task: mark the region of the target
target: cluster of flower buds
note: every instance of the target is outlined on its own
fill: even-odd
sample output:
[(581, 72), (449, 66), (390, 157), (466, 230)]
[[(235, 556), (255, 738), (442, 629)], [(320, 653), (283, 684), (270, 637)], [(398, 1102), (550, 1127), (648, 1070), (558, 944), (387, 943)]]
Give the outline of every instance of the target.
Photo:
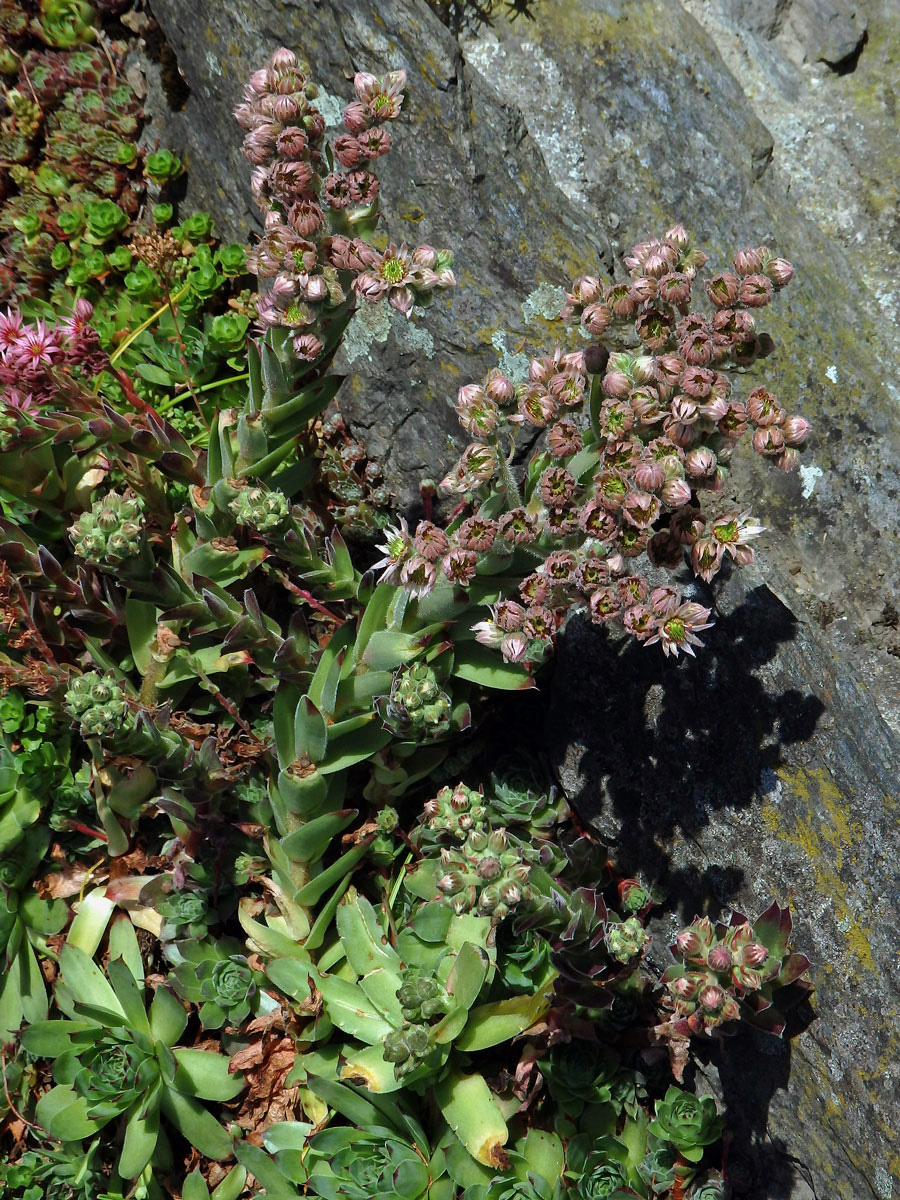
[(677, 1017), (686, 1019), (691, 1032), (708, 1032), (727, 1022), (739, 1019), (741, 1015), (739, 1000), (759, 990), (778, 977), (782, 969), (782, 957), (771, 953), (755, 936), (754, 930), (747, 920), (728, 926), (715, 926), (707, 917), (695, 919), (692, 925), (679, 932), (671, 949), (683, 961), (668, 968), (662, 979), (668, 992), (664, 1003)]
[(403, 981), (396, 993), (404, 1019), (411, 1023), (424, 1023), (449, 1011), (452, 1003), (445, 987), (431, 974), (427, 975), (414, 968), (406, 968), (403, 974)]
[(531, 893), (529, 887), (530, 867), (524, 860), (522, 850), (512, 844), (505, 830), (495, 829), (489, 833), (479, 830), (471, 832), (464, 843), (456, 848), (444, 848), (441, 852), (442, 873), (437, 878), (438, 895), (457, 913), (473, 912), (480, 916), (489, 916), (496, 922), (503, 920), (510, 912), (529, 898)]
[(77, 369), (84, 377), (93, 377), (108, 366), (108, 356), (102, 351), (96, 331), (89, 324), (94, 308), (87, 300), (78, 299), (71, 316), (52, 325), (41, 318), (32, 323), (26, 321), (18, 308), (0, 312), (0, 401), (6, 408), (29, 414), (37, 413), (41, 405), (55, 398), (59, 389), (59, 381), (54, 372), (62, 371), (66, 375)]
[[(279, 327), (293, 331), (293, 349), (300, 360), (314, 361), (322, 352), (321, 322), (324, 312), (344, 303), (348, 287), (365, 300), (388, 299), (392, 306), (409, 316), (415, 303), (426, 303), (434, 289), (453, 286), (452, 255), (425, 245), (413, 249), (392, 244), (381, 253), (365, 241), (374, 231), (378, 213), (378, 180), (371, 168), (392, 147), (387, 124), (399, 115), (406, 77), (403, 71), (390, 73), (382, 79), (360, 72), (354, 82), (357, 99), (344, 109), (344, 133), (336, 138), (329, 153), (325, 149), (325, 118), (312, 102), (318, 93), (309, 76), (309, 66), (284, 47), (273, 55), (267, 66), (252, 75), (234, 115), (246, 133), (242, 153), (253, 164), (252, 189), (255, 200), (266, 215), (264, 238), (248, 258), (251, 271), (273, 282), (258, 300), (258, 314), (262, 328)], [(328, 162), (336, 161), (341, 169), (328, 171)]]
[(92, 671), (74, 678), (68, 687), (65, 697), (65, 706), (69, 714), (79, 725), (84, 736), (111, 739), (122, 733), (128, 725), (129, 708), (114, 676)]
[(449, 729), (452, 715), (452, 702), (448, 694), (442, 691), (434, 670), (427, 663), (416, 663), (399, 669), (394, 676), (390, 696), (381, 698), (378, 703), (378, 710), (387, 727), (399, 736), (413, 740), (421, 740), (441, 735)]
[(650, 936), (640, 921), (632, 915), (621, 921), (611, 921), (606, 928), (605, 938), (607, 947), (612, 957), (621, 963), (625, 964), (644, 952), (649, 945)]
[(246, 487), (241, 489), (236, 497), (229, 503), (229, 507), (239, 524), (263, 533), (276, 529), (285, 522), (290, 514), (290, 504), (284, 493), (278, 490), (270, 490), (258, 487)]
[[(753, 333), (753, 309), (768, 301), (793, 275), (790, 265), (764, 248), (736, 254), (735, 269), (712, 277), (705, 286), (713, 317), (690, 311), (692, 285), (705, 257), (678, 226), (661, 239), (640, 244), (626, 260), (630, 281), (605, 287), (593, 276), (577, 280), (563, 314), (596, 336), (613, 324), (633, 321), (643, 344), (639, 349), (613, 353), (603, 344), (531, 359), (527, 381), (516, 383), (498, 369), (460, 389), (454, 406), (461, 426), (474, 439), (440, 487), (475, 504), (497, 492), (505, 493), (506, 512), (489, 518), (477, 512), (443, 530), (423, 520), (412, 535), (404, 522), (389, 531), (381, 561), (382, 579), (422, 596), (442, 579), (463, 587), (474, 579), (482, 555), (508, 555), (525, 545), (541, 564), (519, 586), (519, 598), (501, 600), (475, 628), (479, 641), (500, 649), (506, 661), (539, 661), (573, 608), (586, 608), (596, 623), (618, 622), (640, 642), (661, 645), (666, 654), (692, 653), (700, 631), (709, 627), (709, 610), (667, 587), (651, 588), (630, 562), (645, 552), (655, 567), (674, 568), (689, 554), (695, 574), (709, 582), (728, 557), (740, 566), (753, 562), (752, 540), (764, 530), (747, 512), (706, 517), (698, 497), (722, 491), (737, 442), (752, 430), (752, 447), (786, 471), (795, 466), (811, 426), (800, 416), (788, 416), (772, 394), (757, 386), (743, 402), (733, 399), (727, 369), (747, 365), (765, 339)], [(509, 446), (520, 428), (545, 431), (546, 451), (533, 461), (522, 500), (510, 468)]]
[(422, 1024), (405, 1024), (402, 1028), (392, 1031), (385, 1036), (383, 1044), (383, 1056), (386, 1062), (393, 1064), (395, 1077), (399, 1080), (416, 1070), (423, 1060), (427, 1058), (433, 1049), (432, 1037), (429, 1026)]
[(424, 806), (425, 828), (436, 838), (464, 842), (473, 830), (483, 830), (487, 823), (487, 810), (483, 793), (479, 790), (470, 789), (460, 781), (453, 789), (445, 785), (436, 796), (428, 800)]
[(75, 554), (97, 565), (114, 567), (141, 554), (144, 540), (144, 519), (142, 502), (134, 495), (111, 492), (93, 503), (91, 510), (82, 514), (69, 529)]

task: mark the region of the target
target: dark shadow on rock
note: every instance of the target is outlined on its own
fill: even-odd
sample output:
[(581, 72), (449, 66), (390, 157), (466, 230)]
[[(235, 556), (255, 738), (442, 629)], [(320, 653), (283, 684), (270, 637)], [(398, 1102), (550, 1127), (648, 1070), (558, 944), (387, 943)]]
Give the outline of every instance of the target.
[(794, 1194), (798, 1178), (805, 1179), (804, 1164), (790, 1154), (782, 1141), (768, 1135), (770, 1104), (776, 1091), (788, 1089), (791, 1067), (790, 1027), (782, 1039), (741, 1024), (733, 1035), (705, 1042), (695, 1038), (692, 1050), (700, 1072), (706, 1074), (706, 1068), (714, 1066), (718, 1082), (714, 1086), (726, 1123), (728, 1134), (727, 1169), (735, 1200), (789, 1200)]
[(759, 796), (761, 780), (781, 766), (783, 745), (809, 740), (824, 707), (818, 697), (791, 688), (779, 693), (768, 689), (760, 671), (795, 634), (796, 617), (766, 586), (750, 591), (741, 605), (717, 618), (715, 627), (704, 635), (706, 646), (696, 659), (666, 660), (660, 652), (606, 633), (581, 616), (572, 620), (561, 640), (547, 719), (547, 742), (551, 764), (572, 805), (607, 841), (619, 869), (661, 884), (681, 917), (688, 921), (699, 911), (714, 916), (732, 900), (744, 880), (742, 874), (728, 867), (728, 846), (723, 844), (721, 864), (712, 863), (701, 873), (673, 869), (668, 848), (677, 833), (690, 841), (724, 808), (743, 809)]

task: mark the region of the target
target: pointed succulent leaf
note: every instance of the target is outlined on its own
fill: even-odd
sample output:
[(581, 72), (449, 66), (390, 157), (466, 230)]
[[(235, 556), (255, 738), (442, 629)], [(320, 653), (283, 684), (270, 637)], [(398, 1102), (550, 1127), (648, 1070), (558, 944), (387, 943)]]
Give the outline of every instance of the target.
[(148, 1014), (153, 1038), (167, 1046), (174, 1046), (182, 1035), (186, 1026), (188, 1017), (183, 1005), (167, 987), (161, 986), (155, 990)]
[(180, 1093), (168, 1086), (162, 1093), (162, 1111), (190, 1144), (206, 1157), (216, 1160), (229, 1158), (233, 1151), (232, 1138), (216, 1118), (194, 1098)]
[(175, 1078), (175, 1086), (179, 1091), (206, 1100), (224, 1102), (232, 1099), (242, 1091), (245, 1085), (241, 1074), (229, 1074), (229, 1061), (226, 1056), (210, 1051), (183, 1047), (173, 1050), (178, 1067)]
[(344, 809), (334, 813), (329, 813), (305, 823), (298, 829), (283, 839), (281, 844), (285, 853), (290, 859), (300, 862), (314, 862), (321, 858), (334, 839), (358, 817), (358, 809)]
[(125, 1134), (117, 1169), (124, 1179), (132, 1179), (140, 1175), (149, 1162), (156, 1148), (160, 1130), (160, 1116), (161, 1084), (158, 1083), (149, 1096), (143, 1096), (137, 1099), (126, 1114), (126, 1123)]
[(357, 975), (363, 976), (378, 966), (394, 972), (399, 972), (401, 958), (387, 940), (372, 904), (352, 887), (347, 893), (336, 914), (337, 929), (349, 964)]
[(88, 1116), (88, 1101), (66, 1085), (57, 1085), (38, 1100), (35, 1110), (36, 1119), (55, 1138), (63, 1142), (74, 1142), (94, 1135), (104, 1122), (94, 1120)]

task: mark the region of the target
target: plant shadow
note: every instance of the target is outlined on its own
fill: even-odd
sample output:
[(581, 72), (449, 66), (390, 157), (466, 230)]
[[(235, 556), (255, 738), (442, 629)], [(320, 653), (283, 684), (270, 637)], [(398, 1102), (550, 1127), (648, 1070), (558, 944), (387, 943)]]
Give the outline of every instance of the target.
[[(545, 700), (544, 742), (549, 768), (582, 820), (598, 831), (619, 871), (662, 887), (668, 916), (686, 924), (700, 913), (717, 919), (750, 882), (728, 851), (741, 830), (733, 815), (746, 810), (776, 783), (786, 747), (809, 741), (825, 708), (820, 699), (803, 688), (802, 674), (783, 668), (797, 629), (797, 617), (764, 583), (734, 597), (735, 586), (725, 578), (715, 626), (703, 635), (705, 646), (695, 657), (674, 662), (631, 640), (610, 636), (583, 617), (572, 619), (561, 639), (551, 688)], [(767, 1132), (769, 1108), (775, 1093), (788, 1087), (791, 1057), (790, 1036), (808, 1025), (814, 1015), (806, 1004), (792, 1012), (783, 1040), (742, 1026), (735, 1036), (693, 1045), (695, 1057), (715, 1067), (728, 1128), (733, 1132), (729, 1166), (734, 1194), (751, 1200), (789, 1200), (803, 1170)], [(697, 843), (696, 866), (673, 850), (679, 841)], [(710, 589), (693, 597), (708, 605), (715, 603)]]

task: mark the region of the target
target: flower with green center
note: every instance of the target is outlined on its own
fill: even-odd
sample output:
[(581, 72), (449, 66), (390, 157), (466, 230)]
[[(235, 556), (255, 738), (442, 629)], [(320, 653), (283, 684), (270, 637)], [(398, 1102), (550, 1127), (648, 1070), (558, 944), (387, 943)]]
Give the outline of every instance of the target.
[(381, 265), (380, 270), (381, 277), (392, 286), (400, 284), (403, 280), (406, 273), (406, 266), (400, 258), (386, 258)]
[(668, 1089), (665, 1098), (657, 1101), (655, 1116), (649, 1127), (650, 1132), (673, 1145), (685, 1159), (693, 1163), (700, 1162), (704, 1147), (717, 1141), (721, 1135), (724, 1124), (723, 1119), (718, 1116), (714, 1099), (710, 1096), (698, 1097), (673, 1086)]

